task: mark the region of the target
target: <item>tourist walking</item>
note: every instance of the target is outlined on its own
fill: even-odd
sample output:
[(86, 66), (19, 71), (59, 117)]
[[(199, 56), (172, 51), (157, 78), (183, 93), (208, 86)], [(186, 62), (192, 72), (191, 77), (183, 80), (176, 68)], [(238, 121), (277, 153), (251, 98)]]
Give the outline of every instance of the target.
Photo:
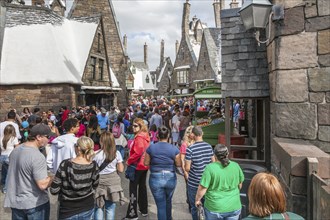
[(11, 124), (15, 129), (16, 137), (20, 140), (22, 138), (20, 133), (18, 124), (16, 122), (16, 113), (12, 110), (10, 111), (9, 111), (7, 115), (7, 119), (4, 121), (0, 123), (0, 138), (3, 137), (4, 133), (4, 130), (7, 125)]
[(158, 136), (159, 140), (156, 144), (152, 144), (146, 151), (144, 162), (145, 167), (150, 165), (149, 185), (155, 201), (157, 208), (157, 212), (158, 220), (172, 220), (172, 197), (177, 183), (177, 179), (175, 171), (176, 167), (181, 167), (180, 154), (178, 148), (173, 145), (168, 143), (170, 133), (169, 129), (165, 126), (158, 127)]
[(195, 143), (190, 146), (186, 151), (185, 164), (185, 169), (188, 173), (188, 187), (187, 185), (189, 202), (191, 207), (191, 212), (193, 220), (197, 220), (197, 210), (195, 204), (195, 199), (199, 183), (205, 168), (208, 164), (215, 161), (211, 145), (203, 141), (203, 134), (202, 130), (200, 126), (194, 126), (192, 130), (194, 137)]
[(114, 137), (110, 132), (105, 132), (101, 134), (100, 140), (101, 150), (97, 151), (94, 159), (97, 163), (99, 165), (100, 177), (98, 188), (96, 189), (95, 196), (96, 203), (94, 219), (97, 220), (111, 220), (115, 219), (115, 215), (116, 203), (120, 202), (122, 205), (124, 201), (124, 195), (123, 190), (121, 184), (121, 180), (118, 174), (124, 171), (123, 159), (120, 153), (116, 148)]
[(44, 124), (38, 124), (33, 126), (28, 137), (28, 141), (17, 147), (11, 152), (10, 156), (7, 180), (7, 191), (4, 203), (4, 207), (10, 207), (12, 211), (12, 219), (41, 219), (48, 220), (50, 213), (50, 206), (48, 193), (46, 189), (50, 186), (53, 178), (47, 175), (47, 167), (44, 155), (40, 153), (39, 148), (46, 146), (48, 142), (48, 138), (51, 133), (50, 128)]
[(16, 132), (14, 127), (10, 124), (9, 124), (5, 127), (4, 132), (4, 136), (0, 138), (0, 152), (1, 176), (1, 184), (3, 187), (1, 192), (6, 193), (6, 190), (7, 186), (6, 181), (9, 163), (9, 156), (16, 146), (18, 146), (19, 142), (16, 136)]
[(240, 199), (240, 191), (244, 177), (243, 173), (239, 165), (235, 162), (228, 159), (228, 150), (226, 146), (219, 144), (217, 144), (214, 149), (214, 153), (216, 161), (206, 166), (201, 179), (196, 196), (195, 203), (196, 207), (203, 205), (201, 200), (205, 194), (204, 210), (206, 219), (223, 220), (223, 219), (238, 220), (240, 215), (242, 206)]
[(72, 158), (76, 156), (76, 153), (74, 145), (75, 145), (78, 139), (75, 135), (79, 130), (80, 125), (78, 120), (74, 118), (69, 118), (64, 122), (63, 127), (66, 131), (67, 133), (56, 138), (51, 142), (51, 150), (47, 155), (47, 163), (48, 167), (53, 174), (55, 174), (61, 162), (66, 159)]
[(59, 214), (58, 219), (91, 219), (94, 215), (94, 206), (95, 202), (94, 197), (94, 193), (99, 183), (99, 176), (98, 165), (93, 159), (95, 153), (93, 149), (94, 145), (92, 140), (90, 138), (83, 136), (78, 139), (75, 145), (75, 150), (77, 157), (63, 160), (60, 164), (50, 188), (50, 192), (54, 195), (58, 194), (59, 208)]
[(299, 220), (303, 220), (304, 218), (294, 213), (286, 211), (286, 201), (285, 194), (281, 185), (277, 178), (273, 174), (267, 173), (262, 172), (255, 175), (252, 179), (248, 190), (249, 204), (249, 211), (250, 215), (243, 220), (273, 219), (284, 220), (290, 219)]
[(142, 118), (135, 118), (132, 125), (135, 136), (134, 140), (130, 149), (129, 157), (126, 162), (128, 166), (135, 166), (136, 168), (134, 175), (134, 180), (130, 180), (129, 185), (129, 196), (130, 200), (127, 211), (126, 215), (126, 219), (137, 219), (138, 217), (137, 209), (137, 205), (139, 205), (139, 210), (143, 216), (148, 216), (148, 204), (146, 184), (146, 179), (148, 170), (148, 166), (144, 166), (144, 154), (146, 150), (150, 144), (150, 138), (148, 133), (148, 129), (144, 122)]

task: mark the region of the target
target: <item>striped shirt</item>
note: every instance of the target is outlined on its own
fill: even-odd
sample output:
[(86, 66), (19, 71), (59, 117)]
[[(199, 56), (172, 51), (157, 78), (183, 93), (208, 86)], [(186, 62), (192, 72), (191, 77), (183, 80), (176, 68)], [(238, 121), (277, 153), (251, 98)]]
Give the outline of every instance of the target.
[(94, 161), (90, 164), (78, 164), (71, 161), (71, 159), (67, 159), (62, 161), (57, 171), (54, 179), (51, 185), (50, 190), (51, 194), (59, 194), (60, 209), (59, 210), (59, 219), (66, 218), (91, 209), (94, 207), (94, 193), (99, 183), (99, 172), (97, 163)]
[(205, 168), (210, 162), (211, 164), (211, 158), (213, 155), (213, 150), (211, 145), (205, 142), (195, 142), (195, 143), (186, 149), (186, 153), (185, 160), (191, 161), (191, 165), (188, 178), (188, 186), (195, 188), (198, 188), (199, 183)]

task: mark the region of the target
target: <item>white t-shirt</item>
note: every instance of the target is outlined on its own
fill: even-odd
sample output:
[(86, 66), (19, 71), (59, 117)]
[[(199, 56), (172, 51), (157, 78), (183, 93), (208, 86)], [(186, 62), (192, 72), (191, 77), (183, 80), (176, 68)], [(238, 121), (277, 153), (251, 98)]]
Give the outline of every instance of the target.
[(114, 138), (115, 140), (115, 144), (120, 146), (125, 147), (127, 146), (127, 141), (123, 134), (121, 134), (119, 138)]
[(179, 118), (180, 120), (179, 116), (175, 115), (174, 115), (172, 119), (172, 132), (179, 132), (179, 128), (180, 122)]
[(3, 137), (1, 137), (0, 140), (1, 151), (1, 155), (4, 155), (9, 156), (10, 154), (13, 150), (15, 146), (19, 144), (18, 138), (17, 137), (13, 137), (9, 140), (7, 144), (6, 149), (3, 148), (3, 142), (2, 144)]
[[(116, 158), (105, 167), (100, 173), (100, 175), (105, 174), (109, 174), (115, 172), (117, 170), (116, 165), (119, 163), (123, 162), (122, 156), (121, 155), (119, 151), (116, 151)], [(105, 159), (105, 155), (103, 151), (104, 150), (101, 150), (97, 152), (94, 158), (94, 161), (96, 161), (98, 165), (98, 166), (102, 166), (101, 165)]]

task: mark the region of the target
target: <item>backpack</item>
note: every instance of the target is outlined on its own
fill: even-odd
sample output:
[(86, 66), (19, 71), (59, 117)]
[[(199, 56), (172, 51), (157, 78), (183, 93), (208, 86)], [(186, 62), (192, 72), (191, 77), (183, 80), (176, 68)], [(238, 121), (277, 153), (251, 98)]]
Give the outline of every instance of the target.
[(120, 123), (116, 122), (115, 122), (112, 129), (112, 134), (113, 134), (115, 138), (119, 138), (121, 134), (121, 130)]

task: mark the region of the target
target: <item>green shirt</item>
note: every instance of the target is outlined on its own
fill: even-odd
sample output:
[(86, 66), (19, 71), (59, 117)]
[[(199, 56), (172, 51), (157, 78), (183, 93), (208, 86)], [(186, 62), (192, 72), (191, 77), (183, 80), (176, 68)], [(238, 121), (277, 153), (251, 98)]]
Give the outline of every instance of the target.
[[(267, 216), (263, 218), (254, 216), (252, 215), (250, 215), (243, 219), (244, 220), (262, 220), (260, 219), (268, 220), (272, 220), (270, 219), (277, 220), (285, 220), (285, 216), (281, 213), (273, 213), (269, 216)], [(290, 220), (304, 220), (304, 218), (294, 213), (290, 212), (285, 212), (287, 213)]]
[(239, 184), (243, 182), (244, 178), (243, 172), (240, 167), (236, 162), (231, 161), (227, 167), (223, 167), (220, 162), (214, 162), (206, 166), (205, 170), (203, 173), (200, 183), (203, 187), (207, 188), (207, 191), (205, 195), (205, 201), (204, 205), (209, 211), (221, 213), (229, 212), (234, 211), (241, 209), (240, 192), (239, 188)]

